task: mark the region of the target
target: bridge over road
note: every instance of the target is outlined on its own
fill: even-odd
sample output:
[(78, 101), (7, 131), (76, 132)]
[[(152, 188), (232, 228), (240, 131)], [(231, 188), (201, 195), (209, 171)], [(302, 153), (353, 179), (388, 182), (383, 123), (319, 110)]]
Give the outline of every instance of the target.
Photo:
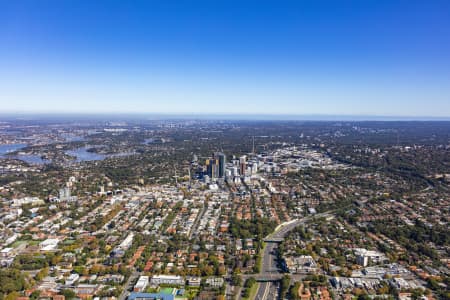
[(280, 243), (285, 239), (283, 238), (264, 238), (263, 241), (267, 243)]
[(299, 280), (304, 279), (306, 275), (299, 274), (279, 273), (271, 273), (269, 274), (247, 274), (241, 275), (242, 278), (244, 282), (248, 279), (250, 278), (254, 278), (257, 282), (276, 282), (281, 280), (283, 276), (288, 275), (294, 280)]
[[(270, 295), (276, 295), (277, 291), (276, 292), (277, 285), (271, 282), (279, 281), (285, 274), (277, 267), (277, 255), (276, 255), (278, 244), (282, 242), (287, 234), (296, 227), (305, 223), (315, 217), (325, 217), (330, 216), (330, 212), (313, 215), (300, 219), (293, 220), (279, 225), (272, 234), (268, 235), (264, 240), (266, 243), (263, 254), (262, 261), (261, 272), (258, 274), (248, 276), (253, 277), (261, 283), (257, 292), (256, 299), (261, 300), (267, 300)], [(305, 275), (294, 274), (290, 274), (291, 278), (295, 281), (301, 280)]]

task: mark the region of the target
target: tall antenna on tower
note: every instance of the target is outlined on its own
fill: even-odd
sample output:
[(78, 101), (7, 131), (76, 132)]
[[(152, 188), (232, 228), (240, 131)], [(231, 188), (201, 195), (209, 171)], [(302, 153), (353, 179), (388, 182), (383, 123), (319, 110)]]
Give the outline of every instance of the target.
[(177, 181), (178, 178), (177, 173), (175, 168), (175, 176), (174, 177), (176, 181), (176, 185), (178, 185), (178, 179)]

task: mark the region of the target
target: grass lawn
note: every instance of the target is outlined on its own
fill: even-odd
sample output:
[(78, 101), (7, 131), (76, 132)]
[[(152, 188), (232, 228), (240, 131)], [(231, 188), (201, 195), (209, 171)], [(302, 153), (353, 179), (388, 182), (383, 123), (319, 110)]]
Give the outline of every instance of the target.
[(29, 245), (35, 246), (33, 245), (37, 245), (42, 241), (33, 240), (29, 240), (31, 241), (27, 241)]
[(159, 293), (168, 294), (172, 295), (174, 291), (174, 288), (163, 288), (159, 291), (161, 292)]
[(187, 287), (185, 291), (185, 295), (182, 297), (180, 298), (193, 298), (198, 294), (199, 290), (199, 288), (195, 287)]
[(253, 300), (255, 298), (257, 291), (259, 287), (259, 283), (257, 283), (255, 284), (251, 287), (249, 296), (248, 298), (242, 297), (243, 300)]
[(16, 241), (9, 247), (15, 248), (21, 245), (22, 244), (27, 243), (27, 241)]

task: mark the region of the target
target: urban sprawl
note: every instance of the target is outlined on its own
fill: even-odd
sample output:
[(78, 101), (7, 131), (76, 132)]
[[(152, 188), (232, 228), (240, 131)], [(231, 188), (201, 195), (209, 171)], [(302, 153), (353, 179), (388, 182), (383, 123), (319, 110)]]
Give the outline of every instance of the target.
[(231, 299), (450, 299), (449, 242), (450, 124), (446, 122), (284, 122), (175, 120), (169, 121), (110, 121), (64, 120), (32, 121), (5, 119), (0, 126), (0, 299), (116, 299), (120, 300)]

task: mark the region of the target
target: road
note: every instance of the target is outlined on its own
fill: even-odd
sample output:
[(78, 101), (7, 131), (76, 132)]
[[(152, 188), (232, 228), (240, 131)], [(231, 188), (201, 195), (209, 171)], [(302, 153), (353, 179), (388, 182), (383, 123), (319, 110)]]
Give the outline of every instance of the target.
[(270, 289), (271, 282), (266, 282), (264, 283), (260, 283), (260, 284), (259, 288), (255, 297), (255, 300), (261, 300), (266, 299), (269, 293)]
[(206, 210), (206, 206), (207, 205), (203, 204), (201, 209), (195, 221), (194, 222), (193, 226), (192, 226), (188, 236), (189, 239), (192, 239), (194, 232), (197, 233), (198, 233), (197, 228), (198, 230), (198, 225), (200, 221), (203, 217), (204, 214)]
[(255, 300), (259, 300), (270, 299), (270, 300), (275, 299), (278, 297), (278, 292), (279, 286), (278, 282), (267, 282), (263, 283), (260, 283), (260, 288), (259, 288), (255, 297)]
[[(277, 264), (277, 253), (278, 243), (267, 241), (263, 254), (261, 271), (257, 276), (253, 276), (256, 280), (271, 279), (275, 280), (281, 278), (284, 274)], [(324, 213), (309, 216), (283, 224), (277, 227), (275, 232), (266, 237), (266, 240), (271, 240), (284, 239), (287, 234), (296, 227), (304, 224), (311, 219), (315, 217), (326, 217), (330, 215), (329, 211)], [(278, 284), (274, 282), (264, 282), (260, 284), (255, 300), (270, 300), (278, 298)], [(295, 280), (300, 280), (303, 275), (290, 275)]]
[[(267, 242), (263, 252), (261, 271), (259, 274), (243, 274), (242, 277), (243, 281), (251, 277), (255, 278), (260, 284), (254, 300), (270, 300), (277, 299), (279, 286), (278, 282), (284, 274), (277, 264), (277, 254), (278, 242)], [(329, 213), (323, 213), (289, 222), (278, 226), (275, 232), (269, 235), (266, 239), (280, 239), (280, 240), (284, 239), (287, 234), (296, 227), (303, 224), (314, 217), (325, 217), (329, 215)], [(129, 294), (129, 292), (140, 273), (134, 270), (134, 271), (128, 279), (125, 285), (125, 289), (119, 297), (119, 300), (125, 300)], [(227, 284), (226, 293), (228, 299), (230, 299), (235, 292), (240, 299), (241, 289), (236, 290)], [(301, 275), (291, 275), (292, 279), (297, 281), (304, 277)]]
[(261, 271), (260, 273), (265, 274), (275, 273), (279, 273), (279, 270), (277, 266), (277, 259), (276, 250), (278, 246), (278, 244), (274, 243), (266, 243), (266, 246), (263, 253)]
[(129, 293), (129, 291), (132, 287), (132, 285), (137, 278), (139, 277), (140, 273), (136, 271), (134, 271), (129, 277), (124, 287), (124, 289), (122, 293), (119, 297), (119, 300), (124, 300), (128, 297)]

